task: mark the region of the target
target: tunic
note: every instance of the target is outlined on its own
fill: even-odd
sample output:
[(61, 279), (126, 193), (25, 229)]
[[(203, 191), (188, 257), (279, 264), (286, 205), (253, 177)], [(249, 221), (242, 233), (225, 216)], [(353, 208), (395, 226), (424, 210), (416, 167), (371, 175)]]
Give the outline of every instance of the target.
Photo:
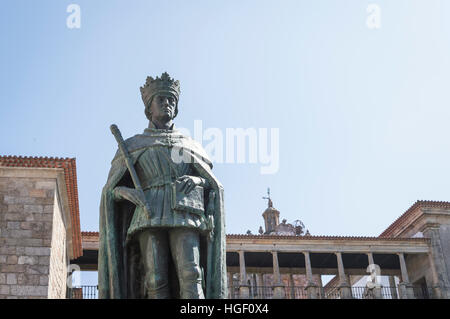
[[(186, 227), (197, 230), (200, 236), (200, 266), (205, 270), (206, 298), (227, 298), (225, 247), (225, 223), (223, 187), (211, 171), (211, 162), (201, 146), (191, 139), (174, 130), (157, 130), (150, 124), (149, 129), (124, 141), (147, 197), (152, 210), (150, 219), (138, 208), (128, 203), (124, 204), (116, 201), (113, 189), (119, 186), (133, 187), (130, 178), (126, 164), (119, 150), (112, 161), (107, 181), (102, 191), (100, 207), (99, 264), (99, 298), (118, 298), (143, 297), (141, 289), (136, 294), (130, 291), (132, 284), (143, 281), (139, 269), (141, 254), (136, 254), (137, 260), (130, 262), (131, 250), (127, 243), (135, 242), (128, 236), (138, 231), (159, 227)], [(176, 196), (175, 209), (169, 204), (172, 190), (170, 183), (174, 182), (175, 178), (186, 174), (203, 178), (208, 185), (201, 201), (201, 191), (194, 191), (195, 201), (190, 201), (193, 197), (191, 193), (186, 197), (179, 191), (180, 202)], [(172, 162), (169, 155), (173, 148), (184, 149), (194, 159), (190, 164)], [(198, 203), (204, 204), (201, 210), (191, 210)], [(203, 218), (205, 206), (207, 218)], [(207, 224), (205, 232), (201, 231)], [(187, 211), (192, 213), (183, 212), (184, 207)]]
[(207, 227), (204, 214), (188, 212), (172, 208), (173, 184), (177, 178), (186, 175), (197, 175), (191, 163), (177, 163), (172, 160), (171, 155), (172, 147), (157, 145), (159, 146), (148, 147), (140, 156), (137, 160), (135, 166), (136, 172), (140, 179), (145, 196), (150, 206), (151, 210), (149, 219), (143, 208), (139, 207), (136, 208), (131, 222), (127, 232), (128, 238), (139, 231), (153, 227), (185, 227), (198, 229), (204, 231)]

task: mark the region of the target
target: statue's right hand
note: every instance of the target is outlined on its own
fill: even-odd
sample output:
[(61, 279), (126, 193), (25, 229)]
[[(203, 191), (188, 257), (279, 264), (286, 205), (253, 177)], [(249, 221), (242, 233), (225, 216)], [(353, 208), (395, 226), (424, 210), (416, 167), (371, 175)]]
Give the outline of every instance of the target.
[(133, 188), (130, 188), (122, 186), (119, 186), (114, 189), (114, 197), (116, 201), (125, 200), (127, 200), (131, 202), (137, 206), (144, 207), (145, 207), (145, 203), (146, 201), (144, 195), (143, 197), (143, 193)]

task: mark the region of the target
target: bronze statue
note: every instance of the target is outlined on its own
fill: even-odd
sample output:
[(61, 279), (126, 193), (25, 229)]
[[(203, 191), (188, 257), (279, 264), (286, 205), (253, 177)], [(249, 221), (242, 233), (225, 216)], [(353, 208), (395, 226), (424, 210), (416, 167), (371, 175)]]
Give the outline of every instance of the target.
[(112, 126), (112, 131), (119, 143), (119, 149), (114, 158), (108, 178), (102, 192), (100, 211), (99, 272), (99, 298), (226, 298), (225, 232), (223, 198), (223, 188), (211, 171), (212, 164), (203, 148), (191, 138), (182, 135), (174, 128), (173, 121), (178, 112), (179, 82), (172, 80), (166, 72), (160, 78), (148, 77), (141, 91), (149, 126), (142, 133), (123, 141), (117, 127)]

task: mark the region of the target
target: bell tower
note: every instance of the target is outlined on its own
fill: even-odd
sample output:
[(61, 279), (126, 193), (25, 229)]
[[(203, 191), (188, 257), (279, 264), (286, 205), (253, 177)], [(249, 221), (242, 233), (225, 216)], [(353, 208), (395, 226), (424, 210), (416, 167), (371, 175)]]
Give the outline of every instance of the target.
[(268, 201), (268, 208), (264, 211), (262, 215), (264, 219), (265, 223), (265, 230), (264, 234), (269, 234), (276, 231), (276, 228), (279, 224), (279, 220), (280, 212), (274, 208), (273, 207), (273, 203), (270, 197), (270, 188), (268, 188), (267, 193), (267, 197), (263, 197), (263, 199), (267, 199)]

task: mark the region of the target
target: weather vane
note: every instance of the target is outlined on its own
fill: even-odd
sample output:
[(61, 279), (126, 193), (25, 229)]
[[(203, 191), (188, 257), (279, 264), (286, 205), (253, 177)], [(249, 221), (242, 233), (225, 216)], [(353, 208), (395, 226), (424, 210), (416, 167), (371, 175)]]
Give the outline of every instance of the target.
[(267, 197), (262, 196), (264, 197), (261, 198), (266, 199), (268, 200), (268, 207), (273, 207), (273, 205), (272, 201), (270, 197), (270, 188), (267, 188)]

